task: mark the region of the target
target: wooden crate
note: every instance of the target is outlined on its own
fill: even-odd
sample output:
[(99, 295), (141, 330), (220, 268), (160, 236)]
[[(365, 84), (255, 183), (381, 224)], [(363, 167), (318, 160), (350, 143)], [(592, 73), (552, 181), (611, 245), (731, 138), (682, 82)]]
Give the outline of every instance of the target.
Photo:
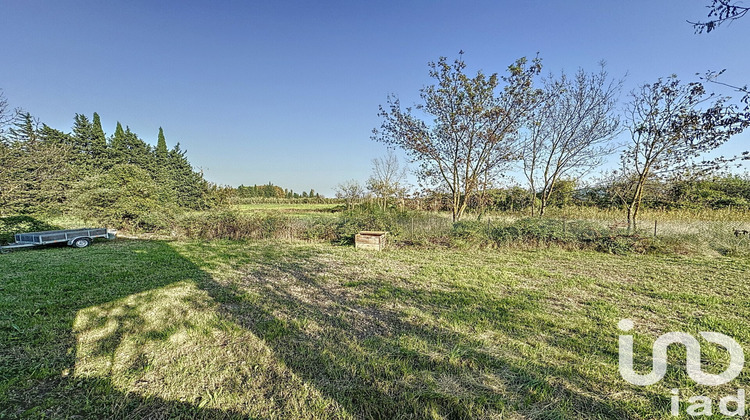
[(355, 235), (355, 248), (360, 249), (364, 249), (375, 250), (380, 251), (384, 249), (386, 245), (386, 238), (387, 232), (381, 231), (363, 231)]

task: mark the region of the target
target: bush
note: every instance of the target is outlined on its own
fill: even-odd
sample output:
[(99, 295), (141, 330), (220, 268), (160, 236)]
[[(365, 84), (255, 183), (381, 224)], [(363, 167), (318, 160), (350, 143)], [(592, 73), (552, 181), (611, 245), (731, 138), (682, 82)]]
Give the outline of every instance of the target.
[(184, 237), (207, 240), (216, 239), (289, 239), (324, 240), (339, 244), (352, 244), (356, 233), (365, 230), (386, 230), (395, 241), (402, 235), (405, 215), (401, 213), (368, 210), (343, 213), (337, 218), (322, 217), (299, 219), (277, 213), (266, 213), (244, 214), (233, 211), (196, 213), (181, 216), (176, 223), (176, 230)]
[(515, 240), (519, 240), (543, 242), (557, 242), (561, 243), (570, 242), (588, 242), (597, 238), (602, 234), (602, 229), (592, 223), (583, 221), (571, 221), (543, 218), (525, 218), (516, 221), (507, 226), (503, 226), (493, 229), (491, 233), (492, 239), (502, 242), (507, 242)]
[(620, 255), (624, 255), (634, 253), (640, 254), (658, 252), (661, 248), (658, 240), (653, 238), (641, 237), (637, 235), (603, 235), (589, 242), (593, 247), (597, 251)]
[(619, 235), (605, 229), (594, 223), (585, 221), (572, 221), (543, 218), (525, 218), (506, 224), (496, 226), (486, 223), (471, 221), (463, 221), (454, 224), (451, 233), (453, 244), (477, 243), (483, 245), (490, 243), (494, 245), (508, 245), (517, 244), (535, 246), (553, 244), (581, 249), (593, 249), (598, 251), (617, 254), (638, 253), (645, 253), (655, 249), (653, 239), (640, 237), (635, 235)]
[(393, 240), (397, 240), (403, 234), (400, 219), (405, 216), (397, 212), (380, 210), (375, 208), (371, 208), (364, 211), (349, 212), (344, 214), (340, 217), (336, 226), (336, 237), (333, 241), (342, 244), (353, 244), (355, 235), (361, 231), (388, 231), (390, 236)]
[(110, 171), (90, 178), (80, 183), (77, 187), (72, 209), (73, 213), (85, 220), (99, 223), (108, 227), (133, 230), (152, 231), (167, 229), (172, 223), (176, 210), (174, 206), (159, 202), (159, 187), (147, 171), (135, 165), (125, 164), (114, 166)]
[(190, 238), (206, 240), (221, 239), (239, 240), (248, 239), (263, 239), (297, 237), (299, 228), (289, 216), (274, 214), (242, 214), (232, 211), (222, 211), (220, 212), (210, 212), (185, 215), (177, 220), (176, 229), (182, 235)]
[(624, 235), (593, 222), (538, 218), (519, 219), (511, 222), (463, 221), (452, 223), (445, 217), (419, 212), (384, 211), (378, 208), (358, 208), (332, 217), (321, 216), (300, 218), (281, 213), (262, 213), (244, 214), (232, 211), (194, 213), (178, 217), (175, 229), (184, 237), (206, 240), (221, 239), (237, 240), (278, 239), (320, 240), (340, 244), (352, 244), (357, 233), (364, 230), (388, 231), (391, 242), (402, 245), (437, 245), (459, 247), (468, 246), (491, 247), (518, 245), (532, 247), (555, 245), (573, 249), (585, 249), (614, 254), (650, 253), (669, 254), (691, 254), (709, 252), (735, 256), (750, 256), (750, 238), (735, 237), (730, 224), (707, 225), (705, 232), (654, 237), (637, 235)]

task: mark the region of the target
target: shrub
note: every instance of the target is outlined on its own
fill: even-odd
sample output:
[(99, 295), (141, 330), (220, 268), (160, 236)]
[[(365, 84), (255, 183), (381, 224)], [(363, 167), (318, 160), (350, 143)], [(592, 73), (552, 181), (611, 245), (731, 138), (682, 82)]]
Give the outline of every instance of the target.
[(503, 226), (493, 229), (490, 235), (494, 240), (502, 242), (508, 242), (516, 240), (547, 242), (569, 242), (577, 240), (576, 236), (587, 237), (591, 236), (589, 226), (585, 223), (543, 218), (525, 218), (516, 221), (507, 226)]
[(400, 212), (375, 208), (358, 207), (351, 211), (342, 212), (335, 216), (319, 216), (299, 218), (283, 213), (259, 213), (245, 214), (232, 211), (220, 211), (187, 214), (178, 218), (174, 228), (184, 237), (204, 240), (223, 239), (237, 240), (250, 239), (287, 239), (320, 240), (340, 244), (352, 244), (356, 233), (365, 230), (387, 230), (392, 243), (403, 245), (434, 245), (460, 247), (470, 246), (491, 247), (520, 245), (533, 247), (554, 245), (576, 249), (587, 249), (614, 254), (648, 253), (671, 254), (690, 254), (711, 252), (732, 256), (750, 256), (750, 238), (735, 237), (731, 223), (705, 224), (704, 232), (664, 235), (655, 238), (647, 235), (625, 235), (604, 227), (601, 223), (543, 218), (527, 218), (509, 222), (465, 221), (452, 223), (444, 217), (422, 212)]
[(402, 236), (403, 231), (402, 226), (402, 219), (407, 216), (403, 213), (391, 211), (386, 211), (371, 207), (366, 209), (359, 209), (355, 211), (345, 213), (339, 218), (335, 228), (336, 236), (332, 241), (342, 244), (350, 244), (354, 243), (354, 238), (357, 233), (367, 230), (374, 231), (388, 231), (392, 239), (395, 240)]
[(653, 240), (633, 235), (617, 235), (592, 222), (584, 221), (572, 221), (543, 218), (526, 218), (514, 221), (508, 224), (493, 227), (486, 223), (465, 221), (454, 224), (451, 237), (458, 239), (463, 243), (472, 241), (482, 243), (490, 241), (497, 245), (526, 244), (533, 246), (554, 244), (582, 249), (592, 249), (613, 254), (641, 253), (648, 252), (654, 249)]
[(379, 210), (369, 210), (365, 211), (347, 212), (335, 218), (321, 217), (298, 219), (280, 213), (265, 213), (243, 214), (233, 211), (195, 213), (184, 215), (176, 221), (176, 230), (185, 237), (208, 240), (215, 239), (290, 239), (323, 240), (341, 244), (353, 244), (355, 234), (364, 230), (387, 230), (395, 241), (403, 234), (404, 214)]
[(175, 212), (175, 207), (159, 202), (159, 187), (147, 171), (137, 166), (128, 164), (115, 165), (110, 171), (90, 178), (80, 183), (77, 187), (72, 209), (75, 214), (85, 220), (99, 223), (109, 227), (148, 231), (153, 231), (165, 229), (171, 225)]
[(232, 211), (197, 213), (186, 215), (178, 219), (176, 225), (177, 231), (186, 237), (205, 240), (222, 239), (240, 240), (245, 239), (269, 239), (276, 238), (297, 237), (299, 229), (288, 216), (273, 214), (242, 214)]

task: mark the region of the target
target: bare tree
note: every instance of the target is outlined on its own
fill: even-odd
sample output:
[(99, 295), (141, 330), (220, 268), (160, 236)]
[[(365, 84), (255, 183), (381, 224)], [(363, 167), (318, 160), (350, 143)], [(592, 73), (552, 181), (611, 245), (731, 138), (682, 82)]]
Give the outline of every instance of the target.
[(621, 155), (620, 179), (631, 183), (622, 189), (627, 205), (628, 228), (635, 230), (646, 186), (649, 180), (671, 176), (681, 170), (709, 170), (732, 160), (721, 157), (711, 161), (695, 162), (702, 155), (717, 148), (750, 125), (750, 113), (746, 110), (741, 112), (736, 105), (728, 104), (729, 97), (717, 97), (708, 93), (700, 82), (682, 84), (674, 75), (651, 84), (647, 84), (632, 93), (626, 116), (631, 142)]
[[(421, 104), (415, 107), (425, 118), (416, 117), (410, 108), (402, 109), (397, 98), (389, 97), (387, 109), (380, 107), (380, 116), (384, 119), (381, 128), (373, 131), (373, 139), (405, 150), (415, 162), (419, 162), (418, 176), (426, 183), (446, 190), (452, 198), (451, 208), (453, 221), (459, 221), (467, 206), (468, 200), (476, 193), (481, 175), (518, 158), (518, 130), (526, 116), (536, 103), (538, 92), (532, 86), (533, 78), (541, 71), (541, 64), (538, 58), (528, 62), (524, 57), (508, 67), (509, 75), (500, 77), (496, 73), (488, 76), (480, 71), (472, 78), (463, 73), (466, 67), (461, 52), (458, 59), (451, 64), (443, 56), (436, 62), (429, 63), (430, 75), (436, 83), (420, 89)], [(501, 88), (501, 80), (506, 85)]]
[(0, 89), (0, 145), (9, 141), (6, 137), (8, 130), (13, 122), (18, 112), (11, 109), (2, 89)]
[(724, 82), (718, 79), (725, 73), (726, 69), (719, 71), (708, 71), (700, 77), (700, 80), (704, 80), (708, 82), (730, 88), (738, 93), (743, 95), (741, 101), (744, 105), (746, 111), (750, 111), (750, 89), (747, 85), (741, 86), (729, 83)]
[(489, 171), (486, 171), (478, 176), (478, 191), (476, 195), (477, 221), (481, 220), (485, 213), (490, 202), (490, 192), (495, 186), (495, 184), (500, 176), (500, 174), (494, 174)]
[(696, 22), (688, 21), (688, 23), (692, 24), (697, 34), (699, 34), (704, 32), (709, 33), (713, 30), (719, 27), (722, 23), (729, 22), (742, 18), (750, 11), (750, 7), (744, 6), (740, 6), (738, 1), (722, 0), (712, 0), (711, 5), (706, 7), (709, 9), (708, 18), (711, 19), (705, 22)]
[(367, 182), (367, 188), (379, 199), (382, 210), (386, 208), (389, 199), (394, 198), (403, 198), (406, 192), (406, 182), (407, 168), (402, 166), (394, 152), (389, 150), (385, 157), (373, 159), (373, 172)]
[(580, 68), (572, 79), (563, 73), (557, 79), (551, 76), (544, 81), (545, 98), (531, 114), (523, 150), (523, 171), (528, 181), (532, 198), (532, 215), (536, 212), (535, 206), (536, 196), (540, 197), (539, 216), (543, 215), (560, 179), (577, 180), (602, 163), (603, 157), (615, 151), (610, 141), (619, 133), (619, 118), (615, 113), (622, 82), (610, 79), (602, 62), (599, 72), (589, 74)]
[(340, 183), (336, 188), (336, 197), (341, 199), (345, 199), (347, 206), (348, 210), (352, 209), (355, 202), (364, 198), (366, 192), (364, 187), (356, 180), (350, 180)]

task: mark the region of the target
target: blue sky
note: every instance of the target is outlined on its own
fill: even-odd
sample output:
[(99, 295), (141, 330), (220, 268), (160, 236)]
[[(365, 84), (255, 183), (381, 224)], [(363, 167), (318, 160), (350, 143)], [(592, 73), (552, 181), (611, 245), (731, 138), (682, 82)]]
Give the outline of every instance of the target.
[[(750, 19), (741, 20), (705, 35), (696, 35), (685, 19), (704, 20), (710, 0), (556, 1), (288, 1), (68, 1), (0, 0), (0, 85), (12, 106), (22, 107), (54, 128), (69, 130), (75, 113), (100, 113), (105, 131), (111, 134), (118, 120), (153, 145), (161, 125), (170, 146), (179, 141), (194, 165), (203, 169), (208, 180), (228, 185), (273, 183), (299, 191), (313, 189), (332, 196), (335, 185), (347, 179), (365, 180), (370, 172), (370, 160), (386, 153), (385, 147), (370, 140), (371, 130), (378, 125), (377, 108), (393, 92), (407, 105), (417, 101), (419, 88), (429, 83), (426, 63), (441, 56), (454, 57), (463, 49), (470, 71), (501, 72), (518, 57), (540, 54), (545, 72), (574, 71), (579, 67), (592, 70), (604, 59), (612, 76), (626, 76), (626, 90), (674, 73), (690, 81), (696, 72), (727, 68), (724, 81), (739, 84), (750, 83), (750, 57), (746, 46), (750, 36)], [(750, 140), (748, 133), (733, 139), (726, 152), (740, 151)]]

